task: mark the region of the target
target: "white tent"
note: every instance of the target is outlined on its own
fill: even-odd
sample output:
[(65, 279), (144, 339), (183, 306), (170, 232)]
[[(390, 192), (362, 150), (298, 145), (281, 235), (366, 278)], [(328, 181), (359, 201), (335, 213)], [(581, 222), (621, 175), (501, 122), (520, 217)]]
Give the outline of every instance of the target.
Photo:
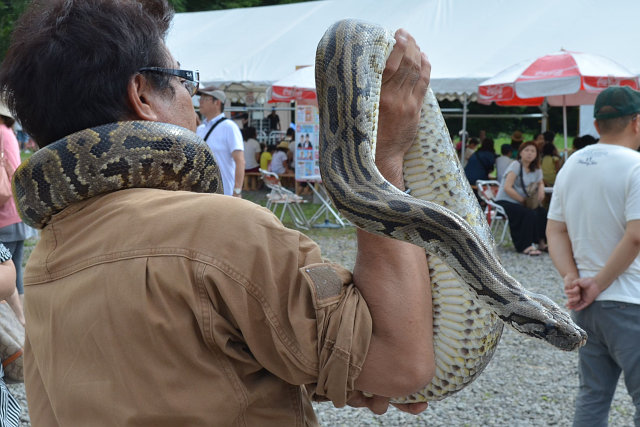
[(516, 62), (563, 49), (604, 55), (640, 75), (640, 32), (636, 31), (640, 7), (639, 0), (536, 0), (322, 0), (287, 5), (177, 14), (167, 40), (170, 50), (184, 68), (199, 69), (203, 84), (233, 85), (236, 99), (246, 90), (259, 100), (271, 83), (293, 72), (297, 66), (313, 64), (317, 44), (325, 30), (335, 21), (344, 18), (358, 18), (381, 24), (390, 29), (405, 28), (412, 34), (429, 57), (432, 67), (432, 87), (440, 99), (475, 99), (477, 84)]

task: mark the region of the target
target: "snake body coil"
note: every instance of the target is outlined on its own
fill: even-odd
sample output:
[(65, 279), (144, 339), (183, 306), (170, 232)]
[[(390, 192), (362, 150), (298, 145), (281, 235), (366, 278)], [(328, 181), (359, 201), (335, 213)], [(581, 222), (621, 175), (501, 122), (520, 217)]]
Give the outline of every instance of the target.
[(323, 182), (335, 205), (345, 217), (362, 229), (422, 246), (428, 254), (432, 285), (436, 374), (434, 380), (421, 392), (394, 401), (403, 403), (441, 399), (459, 390), (472, 381), (490, 361), (501, 336), (503, 321), (520, 332), (546, 341), (563, 350), (574, 350), (586, 342), (586, 334), (572, 322), (569, 316), (547, 297), (529, 292), (507, 273), (495, 255), (493, 239), (480, 208), (462, 171), (436, 100), (429, 88), (422, 109), (420, 127), (415, 142), (405, 158), (404, 178), (413, 196), (403, 193), (385, 180), (374, 165), (379, 99), (383, 70), (394, 43), (393, 35), (381, 27), (354, 20), (343, 20), (329, 28), (319, 44), (316, 56), (316, 82), (320, 120), (320, 167)]

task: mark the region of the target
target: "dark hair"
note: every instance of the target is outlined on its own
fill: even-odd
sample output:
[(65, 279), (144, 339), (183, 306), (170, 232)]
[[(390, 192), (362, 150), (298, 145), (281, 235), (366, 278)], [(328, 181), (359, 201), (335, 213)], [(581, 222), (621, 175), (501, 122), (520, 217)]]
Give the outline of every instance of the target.
[(540, 168), (540, 153), (536, 144), (535, 141), (531, 140), (532, 141), (527, 141), (521, 144), (518, 151), (518, 160), (520, 161), (521, 157), (521, 153), (525, 148), (529, 146), (533, 146), (536, 150), (537, 155), (536, 156), (536, 157), (531, 163), (528, 168), (530, 172), (536, 170)]
[(557, 154), (557, 149), (553, 143), (551, 142), (545, 142), (542, 149), (542, 156), (552, 156)]
[(553, 142), (555, 138), (555, 133), (552, 131), (546, 131), (543, 133), (543, 137), (545, 141), (546, 142)]
[(513, 152), (513, 147), (509, 144), (502, 144), (501, 147), (501, 154), (506, 156)]
[(289, 127), (286, 132), (286, 136), (291, 136), (294, 140), (295, 138), (295, 130), (293, 128)]
[(585, 142), (583, 138), (583, 137), (578, 136), (574, 138), (573, 143), (573, 147), (576, 151), (585, 147)]
[(466, 145), (468, 146), (471, 145), (477, 145), (479, 144), (479, 140), (477, 138), (473, 137), (469, 139)]
[(9, 128), (10, 128), (14, 125), (15, 121), (16, 120), (8, 116), (0, 115), (0, 119), (1, 118), (3, 123)]
[(257, 137), (257, 132), (255, 127), (251, 126), (244, 129), (243, 128), (243, 133), (245, 137), (245, 140), (247, 140), (251, 138), (256, 139)]
[(494, 144), (494, 140), (490, 138), (485, 138), (482, 142), (481, 147), (477, 150), (480, 151), (487, 151), (493, 153), (495, 153)]
[[(171, 67), (169, 53), (163, 41), (174, 13), (165, 0), (34, 0), (16, 24), (7, 53), (0, 70), (0, 91), (4, 91), (7, 103), (21, 123), (25, 131), (32, 136), (41, 147), (78, 130), (128, 118), (134, 115), (127, 99), (127, 86), (139, 68), (147, 66)], [(156, 90), (174, 95), (169, 76), (159, 73), (145, 73), (146, 78)]]
[[(595, 119), (598, 126), (600, 134), (617, 134), (623, 131), (629, 124), (633, 120), (637, 113), (626, 115), (608, 119)], [(617, 111), (612, 107), (606, 106), (598, 110), (602, 113), (607, 113)], [(640, 120), (639, 116), (636, 120)]]
[(592, 145), (597, 143), (599, 140), (591, 135), (587, 134), (581, 137), (580, 137), (584, 146)]

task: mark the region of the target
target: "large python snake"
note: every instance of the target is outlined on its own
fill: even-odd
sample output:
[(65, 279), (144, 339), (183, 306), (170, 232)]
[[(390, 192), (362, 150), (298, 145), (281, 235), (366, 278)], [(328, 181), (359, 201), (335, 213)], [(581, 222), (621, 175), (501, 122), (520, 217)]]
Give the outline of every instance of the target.
[(51, 217), (71, 204), (94, 196), (128, 188), (154, 188), (209, 193), (222, 193), (222, 185), (218, 167), (210, 150), (193, 132), (181, 127), (164, 123), (144, 121), (128, 121), (106, 124), (79, 131), (48, 145), (37, 151), (15, 171), (12, 183), (17, 210), (24, 222), (35, 228), (41, 229), (50, 221)]
[(586, 333), (574, 324), (569, 315), (548, 298), (528, 291), (506, 272), (496, 255), (492, 236), (481, 209), (461, 168), (436, 99), (429, 87), (423, 105), (418, 133), (412, 147), (405, 157), (404, 176), (411, 195), (398, 190), (381, 176), (374, 163), (379, 99), (383, 69), (395, 42), (392, 34), (381, 27), (354, 20), (342, 20), (329, 28), (319, 43), (316, 55), (316, 83), (320, 122), (320, 168), (323, 183), (339, 211), (354, 224), (367, 231), (413, 243), (424, 248), (428, 257), (432, 287), (436, 373), (432, 382), (421, 391), (411, 396), (396, 398), (393, 402), (403, 403), (439, 400), (458, 391), (475, 379), (490, 361), (501, 336), (503, 322), (523, 334), (542, 339), (563, 350), (573, 350), (586, 343)]

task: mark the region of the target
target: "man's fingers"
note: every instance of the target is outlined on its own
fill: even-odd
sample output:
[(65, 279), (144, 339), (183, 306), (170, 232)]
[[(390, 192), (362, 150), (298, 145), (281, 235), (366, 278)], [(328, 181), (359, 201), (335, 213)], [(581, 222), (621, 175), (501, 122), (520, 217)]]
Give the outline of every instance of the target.
[(374, 413), (378, 415), (384, 414), (387, 411), (389, 403), (389, 398), (380, 396), (374, 395), (370, 397), (366, 396), (361, 392), (355, 392), (347, 402), (348, 405), (354, 407), (366, 407)]
[(428, 408), (428, 403), (426, 402), (422, 402), (420, 403), (398, 404), (391, 404), (401, 411), (416, 415), (424, 411)]
[(374, 395), (370, 398), (366, 398), (365, 406), (371, 410), (374, 414), (379, 415), (386, 413), (389, 405), (389, 398)]
[(430, 77), (431, 65), (428, 60), (427, 56), (424, 52), (420, 52), (420, 59), (421, 63), (419, 79), (414, 87), (414, 91), (423, 96), (426, 92), (430, 81)]
[(398, 71), (408, 45), (408, 33), (402, 29), (398, 29), (395, 34), (395, 38), (396, 42), (391, 53), (387, 60), (383, 74), (382, 84), (383, 84), (392, 79), (397, 71)]
[(396, 44), (387, 62), (383, 76), (383, 84), (391, 85), (394, 92), (401, 89), (403, 85), (407, 84), (409, 88), (413, 88), (420, 77), (421, 59), (421, 53), (414, 38), (404, 30), (401, 29), (396, 32)]

